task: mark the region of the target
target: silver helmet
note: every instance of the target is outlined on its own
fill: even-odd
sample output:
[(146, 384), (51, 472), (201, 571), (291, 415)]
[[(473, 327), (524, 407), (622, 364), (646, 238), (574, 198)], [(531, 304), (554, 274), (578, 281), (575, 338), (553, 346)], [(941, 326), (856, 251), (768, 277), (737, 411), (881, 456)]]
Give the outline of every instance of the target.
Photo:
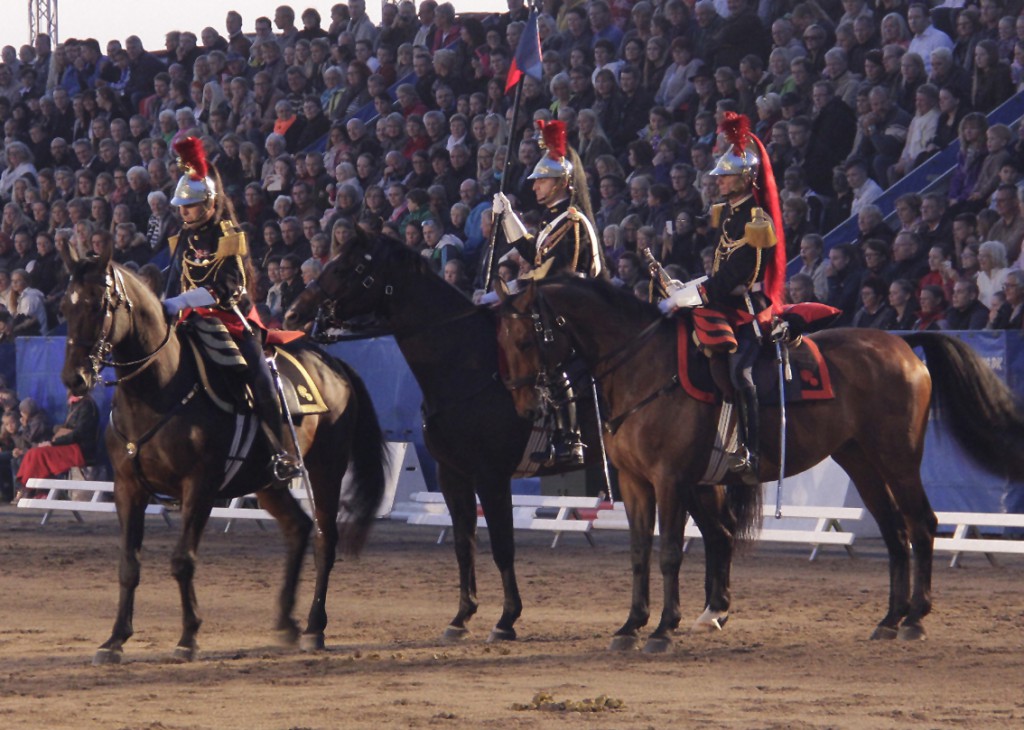
[(549, 178), (570, 179), (573, 171), (573, 165), (566, 156), (560, 160), (556, 160), (548, 155), (544, 155), (537, 163), (531, 175), (527, 176), (529, 180), (545, 178)]
[(752, 149), (747, 149), (737, 152), (735, 145), (731, 145), (719, 159), (715, 167), (706, 175), (713, 176), (743, 175), (751, 180), (756, 176), (760, 161), (756, 153)]
[(192, 178), (188, 172), (180, 177), (175, 189), (171, 204), (175, 206), (183, 206), (215, 200), (217, 193), (216, 184), (210, 176), (198, 179)]

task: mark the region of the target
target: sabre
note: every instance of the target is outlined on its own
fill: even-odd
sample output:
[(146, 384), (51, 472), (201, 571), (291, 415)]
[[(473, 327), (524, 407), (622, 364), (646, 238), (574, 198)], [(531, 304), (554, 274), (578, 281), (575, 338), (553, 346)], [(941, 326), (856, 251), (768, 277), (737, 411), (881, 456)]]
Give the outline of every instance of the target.
[[(314, 516), (316, 513), (316, 506), (309, 476), (306, 468), (294, 425), (285, 395), (279, 371), (274, 357), (267, 357), (266, 359), (280, 403), (284, 419), (287, 424), (298, 462), (304, 488)], [(321, 531), (318, 522), (314, 520), (318, 535)]]
[(779, 369), (780, 425), (780, 443), (779, 472), (776, 495), (775, 519), (781, 519), (782, 515), (781, 504), (783, 487), (786, 451), (786, 436), (785, 371), (783, 347), (780, 339), (776, 339), (775, 343), (777, 360)]

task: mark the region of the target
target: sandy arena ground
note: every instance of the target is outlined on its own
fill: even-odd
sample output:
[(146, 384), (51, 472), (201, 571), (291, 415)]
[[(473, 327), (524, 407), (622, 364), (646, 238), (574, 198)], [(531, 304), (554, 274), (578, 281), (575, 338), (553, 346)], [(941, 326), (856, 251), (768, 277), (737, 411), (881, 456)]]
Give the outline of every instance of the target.
[[(879, 541), (858, 543), (858, 560), (830, 547), (812, 564), (798, 547), (766, 546), (737, 558), (733, 576), (733, 614), (725, 631), (713, 636), (682, 633), (667, 656), (608, 653), (610, 636), (626, 617), (629, 597), (627, 536), (600, 532), (595, 549), (570, 533), (554, 551), (543, 534), (520, 534), (519, 575), (525, 606), (515, 643), (491, 646), (484, 641), (499, 613), (501, 594), (496, 572), (486, 552), (479, 573), (481, 608), (468, 641), (449, 646), (438, 639), (456, 607), (457, 578), (451, 545), (435, 546), (436, 529), (381, 523), (362, 559), (337, 563), (329, 604), (328, 651), (313, 656), (279, 648), (270, 629), (283, 552), (276, 532), (240, 524), (229, 536), (209, 529), (201, 549), (197, 586), (203, 622), (200, 659), (187, 666), (168, 661), (181, 627), (178, 600), (168, 563), (176, 531), (149, 517), (133, 637), (121, 666), (93, 668), (90, 658), (109, 633), (116, 603), (117, 528), (113, 518), (88, 514), (83, 526), (62, 515), (40, 529), (37, 515), (0, 507), (0, 587), (4, 616), (1, 634), (0, 729), (261, 730), (360, 728), (1022, 728), (1024, 718), (1024, 558), (1003, 558), (995, 569), (980, 556), (967, 556), (961, 569), (949, 569), (941, 554), (934, 580), (934, 611), (927, 621), (928, 639), (919, 643), (867, 641), (883, 612), (889, 580)], [(702, 549), (698, 543), (684, 561), (684, 625), (702, 610)], [(541, 691), (570, 704), (607, 695), (622, 707), (601, 712), (525, 709)], [(299, 616), (305, 616), (310, 583), (301, 585)], [(660, 580), (654, 581), (655, 610), (660, 612)]]

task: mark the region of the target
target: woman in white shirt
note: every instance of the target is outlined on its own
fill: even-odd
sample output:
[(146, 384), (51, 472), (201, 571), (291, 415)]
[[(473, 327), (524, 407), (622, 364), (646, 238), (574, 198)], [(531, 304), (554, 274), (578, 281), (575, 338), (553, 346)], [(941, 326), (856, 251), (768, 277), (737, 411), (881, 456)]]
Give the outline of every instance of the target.
[(1008, 273), (1006, 247), (1001, 241), (986, 241), (980, 245), (978, 257), (980, 270), (977, 277), (977, 283), (979, 291), (978, 299), (985, 306), (990, 308), (993, 294), (1002, 290), (1006, 277)]

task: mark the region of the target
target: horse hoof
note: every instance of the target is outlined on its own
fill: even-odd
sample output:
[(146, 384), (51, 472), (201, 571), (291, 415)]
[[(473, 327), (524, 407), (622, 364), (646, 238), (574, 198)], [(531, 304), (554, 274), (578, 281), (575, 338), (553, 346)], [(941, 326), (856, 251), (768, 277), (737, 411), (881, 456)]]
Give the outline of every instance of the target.
[(95, 654), (92, 661), (92, 666), (99, 666), (119, 664), (121, 663), (123, 652), (119, 650), (105, 648), (101, 648)]
[(636, 636), (628, 635), (617, 635), (614, 636), (609, 648), (610, 651), (624, 652), (633, 650), (637, 648), (638, 639)]
[(457, 642), (462, 640), (470, 634), (468, 628), (450, 625), (445, 630), (442, 636), (443, 640), (450, 642)]
[(301, 652), (317, 652), (325, 650), (325, 642), (323, 633), (316, 634), (303, 634), (299, 639), (299, 647)]
[(494, 628), (491, 632), (487, 640), (487, 643), (495, 643), (507, 641), (514, 641), (517, 637), (516, 632), (512, 629), (504, 629)]
[(290, 627), (285, 629), (281, 629), (276, 632), (277, 640), (279, 645), (287, 648), (294, 647), (299, 640), (300, 634), (298, 627)]
[(729, 617), (727, 613), (715, 611), (707, 608), (695, 622), (691, 627), (692, 632), (717, 633), (723, 629)]
[(916, 641), (923, 640), (927, 637), (922, 626), (918, 624), (902, 624), (897, 632), (899, 640)]
[(893, 640), (897, 638), (898, 632), (896, 628), (885, 626), (878, 626), (873, 632), (871, 636), (871, 640)]
[(641, 651), (645, 654), (659, 654), (666, 653), (671, 646), (672, 641), (669, 637), (659, 636), (660, 637), (650, 636)]
[(194, 647), (176, 646), (173, 655), (173, 661), (184, 663), (189, 663), (195, 660), (198, 648)]

